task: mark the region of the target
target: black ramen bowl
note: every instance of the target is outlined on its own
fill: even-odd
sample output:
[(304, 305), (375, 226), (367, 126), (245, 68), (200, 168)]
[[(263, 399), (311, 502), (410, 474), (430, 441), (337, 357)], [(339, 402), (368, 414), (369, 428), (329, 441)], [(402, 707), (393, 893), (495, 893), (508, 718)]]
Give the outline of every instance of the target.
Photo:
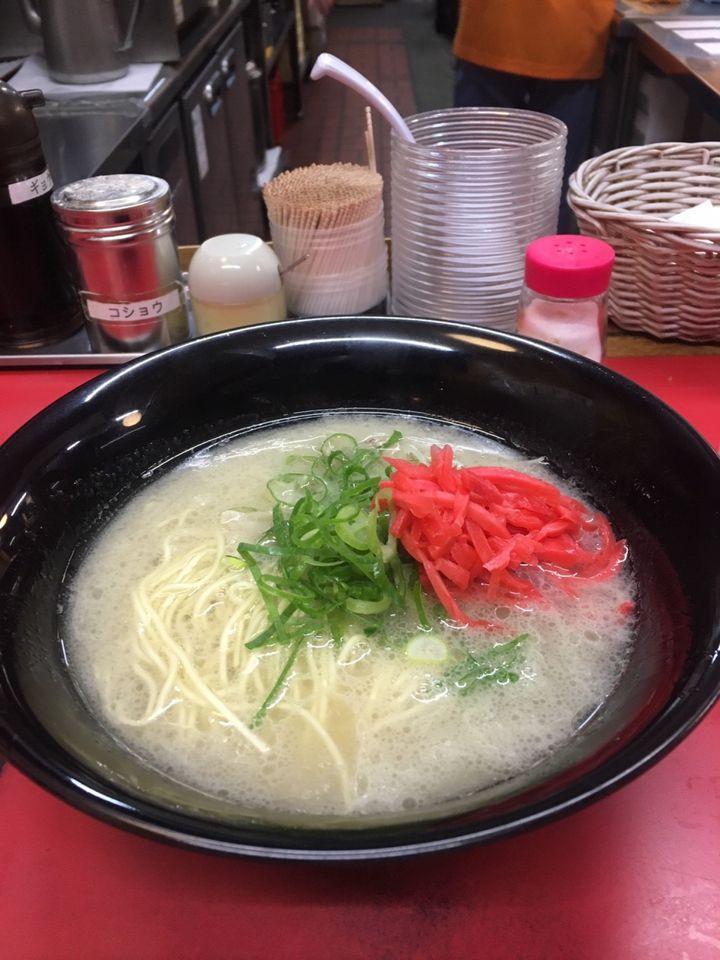
[[(398, 856), (441, 850), (503, 837), (573, 811), (632, 779), (674, 747), (710, 708), (720, 689), (720, 460), (677, 414), (636, 386), (603, 367), (560, 350), (475, 327), (400, 318), (353, 317), (289, 322), (221, 334), (184, 344), (133, 362), (77, 389), (28, 422), (0, 451), (0, 752), (41, 786), (87, 813), (139, 833), (210, 851), (275, 858), (334, 860)], [(140, 488), (191, 452), (218, 439), (289, 419), (347, 410), (410, 413), (442, 423), (460, 424), (497, 437), (532, 456), (545, 456), (559, 474), (572, 479), (611, 519), (617, 531), (628, 540), (639, 591), (636, 637), (630, 664), (611, 698), (568, 744), (522, 775), (490, 789), (411, 813), (350, 819), (275, 814), (238, 808), (171, 781), (126, 750), (94, 719), (75, 689), (64, 659), (60, 635), (64, 583), (74, 558), (101, 525)]]

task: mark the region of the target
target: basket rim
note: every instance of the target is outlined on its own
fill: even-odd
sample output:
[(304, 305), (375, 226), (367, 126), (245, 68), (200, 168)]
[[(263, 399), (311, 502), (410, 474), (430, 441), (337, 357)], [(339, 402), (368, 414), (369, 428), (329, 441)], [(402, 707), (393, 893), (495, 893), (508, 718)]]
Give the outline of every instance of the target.
[(719, 162), (713, 165), (720, 179), (720, 141), (683, 142), (671, 141), (619, 148), (585, 160), (570, 177), (567, 196), (569, 204), (575, 213), (603, 220), (614, 220), (630, 225), (640, 226), (647, 230), (662, 234), (681, 235), (685, 242), (694, 239), (704, 241), (697, 249), (707, 249), (708, 242), (720, 243), (720, 230), (708, 231), (689, 224), (671, 222), (665, 217), (655, 216), (651, 213), (630, 210), (594, 198), (587, 190), (586, 179), (592, 174), (597, 175), (620, 160), (635, 160), (644, 156), (648, 159), (671, 157), (682, 158), (683, 154), (705, 154), (705, 165), (712, 166), (706, 162), (712, 154)]

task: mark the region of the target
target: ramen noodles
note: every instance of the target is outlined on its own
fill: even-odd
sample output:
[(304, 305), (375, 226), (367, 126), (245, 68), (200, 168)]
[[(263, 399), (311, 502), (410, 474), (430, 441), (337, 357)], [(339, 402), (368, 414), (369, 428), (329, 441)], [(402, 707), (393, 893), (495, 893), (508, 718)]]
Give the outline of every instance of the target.
[[(626, 665), (632, 641), (632, 582), (619, 553), (607, 575), (558, 574), (556, 555), (569, 554), (570, 498), (578, 497), (539, 461), (524, 461), (514, 451), (475, 433), (417, 418), (334, 416), (265, 429), (197, 453), (140, 492), (105, 528), (80, 562), (72, 583), (64, 641), (70, 668), (87, 705), (116, 739), (167, 777), (241, 806), (317, 814), (397, 813), (460, 797), (521, 774), (570, 740), (612, 693)], [(492, 560), (472, 558), (474, 526), (461, 541), (456, 513), (473, 498), (434, 492), (438, 503), (448, 503), (449, 553), (432, 568), (417, 561), (419, 526), (441, 516), (410, 497), (407, 520), (398, 521), (400, 494), (389, 488), (402, 463), (424, 491), (430, 490), (421, 472), (434, 456), (438, 472), (456, 486), (463, 467), (499, 468), (560, 487), (558, 520), (532, 520), (539, 497), (517, 493), (504, 546), (480, 505), (475, 515), (491, 526), (484, 536), (495, 552)], [(578, 533), (578, 550), (591, 558), (601, 549), (587, 530)], [(456, 609), (432, 589), (434, 575), (460, 600)], [(444, 465), (436, 444), (448, 444), (455, 466)], [(392, 533), (394, 523), (415, 531), (407, 543)], [(438, 556), (438, 533), (421, 548)]]

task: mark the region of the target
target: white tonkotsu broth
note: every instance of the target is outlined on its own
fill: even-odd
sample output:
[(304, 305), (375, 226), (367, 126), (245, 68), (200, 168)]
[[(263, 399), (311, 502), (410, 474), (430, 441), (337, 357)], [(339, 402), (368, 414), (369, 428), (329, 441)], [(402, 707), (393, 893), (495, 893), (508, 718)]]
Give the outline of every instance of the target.
[[(358, 630), (346, 637), (342, 650), (320, 637), (303, 647), (282, 696), (256, 729), (248, 725), (281, 671), (288, 651), (276, 645), (249, 652), (244, 645), (268, 624), (265, 609), (250, 574), (226, 564), (239, 541), (256, 541), (269, 525), (272, 501), (265, 487), (269, 478), (287, 470), (287, 454), (315, 450), (330, 433), (344, 431), (363, 441), (403, 431), (398, 455), (413, 453), (427, 461), (431, 443), (452, 443), (459, 465), (506, 464), (552, 480), (543, 464), (519, 462), (516, 454), (474, 434), (410, 418), (334, 416), (255, 434), (194, 456), (133, 499), (102, 532), (74, 577), (64, 638), (70, 668), (88, 704), (111, 733), (152, 766), (176, 780), (241, 805), (320, 814), (404, 811), (466, 794), (521, 773), (567, 740), (613, 691), (626, 663), (631, 643), (631, 626), (618, 615), (618, 606), (630, 593), (625, 576), (586, 586), (574, 601), (558, 590), (550, 605), (521, 609), (491, 606), (474, 612), (506, 621), (509, 630), (502, 638), (444, 624), (441, 628), (447, 645), (477, 651), (527, 632), (518, 682), (490, 685), (462, 697), (441, 682), (446, 665), (433, 666), (410, 661), (402, 641), (387, 650)], [(398, 622), (396, 633), (409, 629)]]

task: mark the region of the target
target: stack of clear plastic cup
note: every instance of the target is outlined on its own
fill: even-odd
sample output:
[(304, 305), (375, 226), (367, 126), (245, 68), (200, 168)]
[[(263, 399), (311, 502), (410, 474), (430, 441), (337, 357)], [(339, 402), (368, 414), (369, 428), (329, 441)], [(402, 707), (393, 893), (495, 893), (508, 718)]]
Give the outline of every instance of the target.
[(556, 233), (564, 164), (567, 128), (557, 119), (530, 111), (487, 108), (461, 108), (422, 113), (406, 119), (416, 143), (407, 142), (393, 132), (391, 157), (392, 247), (391, 313), (401, 315), (463, 321), (513, 331), (523, 281), (525, 247), (537, 237)]
[(388, 286), (387, 251), (384, 235), (384, 214), (381, 208), (369, 218), (346, 225), (309, 231), (280, 225), (270, 219), (270, 227), (274, 248), (284, 272), (283, 279), (288, 310), (298, 316), (329, 316), (361, 313), (382, 303), (386, 299)]

